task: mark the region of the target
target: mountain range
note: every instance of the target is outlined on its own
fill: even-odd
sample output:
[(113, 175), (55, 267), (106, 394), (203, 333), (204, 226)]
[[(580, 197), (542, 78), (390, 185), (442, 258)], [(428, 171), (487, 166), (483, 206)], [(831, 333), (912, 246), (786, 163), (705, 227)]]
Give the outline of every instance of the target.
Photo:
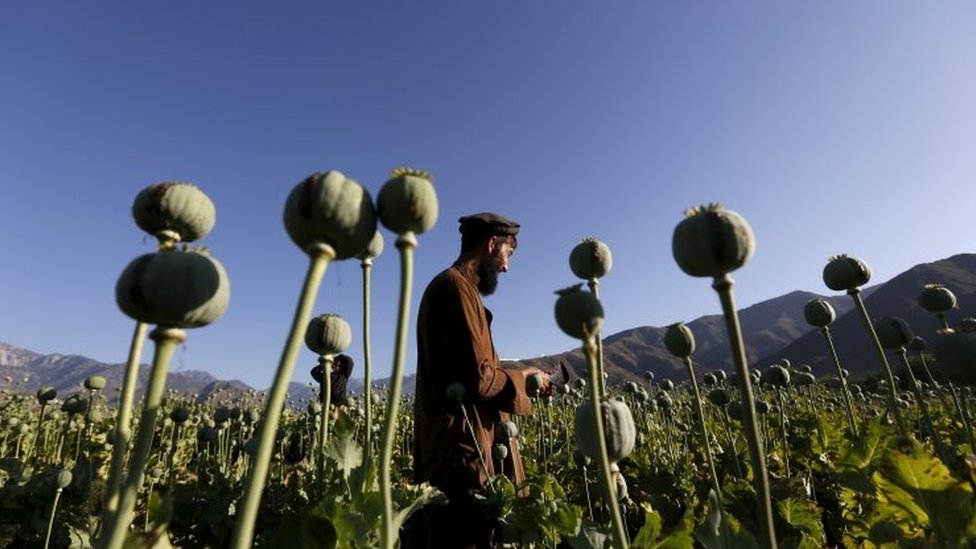
[[(794, 291), (756, 304), (738, 311), (749, 366), (760, 369), (786, 358), (794, 365), (810, 364), (815, 374), (830, 374), (835, 368), (823, 335), (805, 321), (803, 310), (808, 300), (819, 297), (828, 299), (838, 316), (830, 328), (841, 365), (856, 377), (868, 376), (881, 370), (878, 358), (852, 298), (844, 293), (826, 296), (804, 291)], [(917, 265), (883, 283), (864, 288), (861, 293), (871, 318), (898, 317), (908, 322), (916, 334), (931, 342), (938, 336), (936, 317), (918, 306), (918, 297), (926, 283), (943, 284), (956, 295), (959, 307), (947, 315), (950, 324), (957, 324), (963, 318), (976, 315), (976, 254), (960, 254), (945, 259)], [(123, 377), (125, 364), (106, 364), (78, 355), (40, 354), (0, 341), (0, 388), (32, 392), (43, 386), (54, 386), (62, 396), (78, 391), (87, 377), (100, 374), (107, 379), (106, 395), (112, 398)], [(643, 380), (650, 371), (656, 379), (668, 378), (678, 382), (686, 378), (684, 364), (665, 349), (662, 339), (667, 327), (642, 326), (605, 336), (603, 340), (604, 361), (610, 384)], [(717, 314), (700, 317), (687, 323), (696, 340), (696, 350), (692, 357), (699, 372), (734, 369), (724, 316)], [(203, 371), (170, 371), (167, 388), (181, 393), (194, 394), (201, 401), (218, 394), (228, 396), (255, 390), (239, 380), (220, 380)], [(504, 361), (504, 367), (517, 367), (529, 364), (551, 368), (564, 361), (577, 377), (585, 371), (585, 360), (580, 349), (572, 349), (562, 353), (523, 360)], [(309, 384), (292, 383), (289, 392), (291, 403), (297, 405), (312, 398), (313, 392)], [(348, 387), (351, 392), (362, 392), (363, 380), (353, 378)], [(413, 392), (413, 375), (404, 378), (404, 393)], [(148, 376), (148, 366), (142, 365), (139, 378), (140, 388)], [(376, 384), (389, 383), (381, 379)]]

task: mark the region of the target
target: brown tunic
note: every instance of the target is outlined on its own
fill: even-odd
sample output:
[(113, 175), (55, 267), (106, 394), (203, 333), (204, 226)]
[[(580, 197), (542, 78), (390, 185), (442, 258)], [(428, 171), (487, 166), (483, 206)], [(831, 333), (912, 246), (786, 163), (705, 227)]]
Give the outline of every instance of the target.
[[(495, 474), (492, 452), (495, 427), (510, 414), (525, 415), (531, 413), (531, 405), (525, 390), (524, 378), (521, 373), (500, 368), (490, 329), (492, 315), (484, 306), (476, 286), (477, 274), (464, 267), (456, 264), (437, 275), (427, 286), (419, 307), (417, 326), (417, 369), (415, 411), (414, 478), (417, 483), (426, 481), (441, 489), (455, 505), (469, 507), (473, 494), (484, 489), (487, 479)], [(525, 478), (517, 442), (513, 440), (503, 471), (516, 485)], [(447, 398), (447, 386), (458, 382), (466, 388), (463, 403), (473, 430), (468, 428), (460, 404)]]

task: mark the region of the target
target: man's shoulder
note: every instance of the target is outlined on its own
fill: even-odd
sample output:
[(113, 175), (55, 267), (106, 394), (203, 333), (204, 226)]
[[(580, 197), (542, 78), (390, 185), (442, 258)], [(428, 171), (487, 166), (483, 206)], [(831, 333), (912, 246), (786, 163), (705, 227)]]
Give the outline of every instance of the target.
[(463, 274), (457, 269), (453, 267), (448, 267), (436, 275), (429, 283), (425, 291), (425, 295), (432, 296), (442, 296), (446, 294), (450, 294), (457, 295), (470, 293), (471, 289), (471, 284)]

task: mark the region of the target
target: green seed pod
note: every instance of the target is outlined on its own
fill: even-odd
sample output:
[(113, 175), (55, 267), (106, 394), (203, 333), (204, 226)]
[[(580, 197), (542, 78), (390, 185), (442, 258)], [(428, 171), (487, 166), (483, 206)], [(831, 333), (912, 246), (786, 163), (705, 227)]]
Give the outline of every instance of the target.
[(755, 407), (757, 414), (764, 415), (770, 412), (771, 408), (768, 402), (760, 400), (755, 401)]
[(426, 232), (435, 224), (439, 212), (438, 199), (429, 173), (408, 168), (396, 168), (391, 173), (391, 178), (382, 186), (377, 199), (377, 208), (380, 220), (385, 227), (395, 233), (402, 234), (409, 232), (420, 234)]
[(353, 258), (368, 246), (376, 231), (377, 217), (371, 195), (359, 183), (347, 178), (339, 171), (328, 171), (313, 174), (294, 187), (287, 198), (284, 213), (285, 228), (293, 242), (304, 251), (314, 244), (326, 244), (332, 247), (338, 260)]
[(63, 402), (61, 407), (62, 411), (72, 415), (83, 413), (88, 407), (88, 400), (77, 395), (72, 395)]
[(505, 444), (497, 443), (493, 445), (492, 452), (494, 460), (502, 461), (506, 459), (509, 454), (509, 449)]
[(645, 372), (645, 379), (649, 382), (654, 381), (652, 380), (656, 377), (653, 371), (649, 370), (646, 371)]
[(102, 376), (98, 375), (94, 375), (87, 378), (84, 383), (85, 388), (92, 391), (97, 390), (101, 390), (105, 388), (106, 384), (106, 378)]
[(815, 376), (809, 372), (799, 372), (794, 378), (794, 384), (798, 386), (809, 386), (815, 384), (816, 380)]
[(57, 391), (52, 386), (46, 386), (39, 389), (36, 394), (36, 398), (40, 404), (45, 404), (55, 399), (57, 395)]
[(182, 424), (186, 422), (190, 417), (190, 413), (188, 409), (183, 407), (177, 407), (172, 410), (170, 414), (170, 418), (177, 424)]
[(901, 318), (893, 317), (882, 317), (874, 322), (874, 328), (881, 346), (887, 349), (900, 349), (906, 346), (914, 336), (913, 332), (909, 324)]
[(674, 384), (672, 380), (668, 379), (664, 379), (659, 383), (659, 387), (666, 392), (674, 390)]
[(741, 267), (752, 257), (755, 249), (755, 240), (751, 227), (745, 219), (734, 211), (726, 210), (718, 203), (691, 208), (685, 212), (685, 218), (675, 228), (672, 240), (672, 253), (680, 269), (688, 275), (698, 277), (720, 277)]
[(378, 229), (374, 234), (366, 248), (356, 256), (359, 259), (365, 261), (370, 261), (381, 255), (384, 249), (384, 238), (381, 232)]
[(347, 349), (351, 343), (352, 337), (352, 331), (349, 323), (338, 314), (328, 313), (311, 319), (306, 329), (305, 340), (306, 346), (313, 352), (320, 355), (335, 355), (341, 353)]
[(495, 431), (495, 440), (499, 442), (506, 442), (519, 436), (519, 431), (517, 425), (511, 419), (497, 423)]
[(214, 421), (218, 424), (225, 423), (231, 419), (230, 409), (224, 406), (221, 406), (216, 409), (214, 413)]
[(132, 261), (122, 273), (116, 285), (116, 301), (123, 313), (136, 320), (150, 324), (179, 328), (191, 328), (207, 325), (219, 319), (227, 309), (230, 295), (230, 285), (225, 269), (219, 261), (200, 251), (185, 252), (173, 250), (143, 255)]
[[(631, 411), (625, 402), (621, 400), (603, 400), (600, 405), (608, 456), (611, 462), (617, 462), (627, 457), (634, 449), (636, 442), (636, 429)], [(599, 451), (598, 444), (595, 434), (595, 423), (594, 408), (592, 401), (588, 400), (577, 407), (575, 415), (574, 430), (578, 447), (582, 453), (591, 458), (595, 459)]]
[(612, 257), (609, 247), (595, 238), (587, 237), (573, 248), (569, 257), (570, 268), (574, 275), (585, 280), (591, 280), (600, 278), (607, 274), (612, 266)]
[(465, 396), (466, 392), (465, 388), (463, 384), (459, 382), (451, 383), (446, 389), (447, 396), (450, 400), (460, 402)]
[(774, 364), (761, 374), (761, 381), (769, 385), (780, 387), (784, 387), (790, 384), (791, 376), (789, 370), (780, 364)]
[(812, 373), (812, 366), (808, 364), (802, 364), (799, 368), (800, 373), (801, 372), (808, 373)]
[(715, 388), (708, 392), (707, 398), (714, 404), (719, 407), (727, 405), (731, 400), (731, 396), (728, 390), (724, 388)]
[(969, 387), (976, 385), (976, 332), (955, 331), (946, 333), (940, 336), (934, 346), (934, 353), (938, 369), (951, 382)]
[(670, 353), (676, 357), (684, 359), (690, 356), (695, 351), (695, 339), (693, 334), (689, 327), (682, 322), (678, 322), (667, 326), (664, 336), (664, 340), (665, 346)]
[(961, 320), (959, 326), (961, 331), (969, 333), (976, 332), (976, 318), (969, 317)]
[(941, 284), (925, 284), (918, 298), (918, 302), (921, 307), (927, 311), (933, 313), (944, 313), (957, 307), (957, 299), (953, 292)]
[(12, 429), (13, 429), (17, 428), (20, 424), (20, 419), (16, 417), (10, 417), (8, 418), (7, 419), (7, 426)]
[(600, 331), (604, 318), (602, 304), (592, 293), (581, 289), (582, 284), (577, 284), (555, 292), (558, 296), (555, 305), (555, 316), (557, 324), (562, 331), (571, 337), (583, 340), (594, 336)]
[(590, 465), (592, 461), (592, 459), (577, 448), (573, 453), (573, 460), (576, 465), (581, 468), (584, 468)]
[(926, 341), (923, 337), (919, 336), (915, 336), (908, 342), (908, 348), (913, 351), (922, 352), (926, 350), (928, 346)]
[(86, 422), (94, 424), (100, 423), (104, 418), (104, 417), (100, 409), (92, 407), (88, 412), (86, 416)]
[(143, 190), (137, 195), (132, 207), (132, 214), (138, 227), (153, 236), (158, 236), (161, 231), (169, 231), (168, 236), (177, 241), (190, 242), (203, 238), (212, 230), (216, 219), (215, 206), (208, 196), (192, 183), (184, 182), (164, 182), (151, 185)]
[(543, 384), (543, 379), (541, 375), (537, 373), (534, 373), (525, 378), (525, 383), (527, 396), (534, 397), (538, 396)]
[(71, 483), (73, 479), (73, 476), (71, 471), (67, 469), (63, 469), (58, 472), (57, 479), (57, 483), (58, 489), (63, 489), (68, 487)]
[(868, 264), (862, 260), (845, 254), (841, 254), (830, 258), (823, 271), (823, 279), (827, 287), (836, 291), (851, 291), (869, 282), (871, 275), (871, 270)]

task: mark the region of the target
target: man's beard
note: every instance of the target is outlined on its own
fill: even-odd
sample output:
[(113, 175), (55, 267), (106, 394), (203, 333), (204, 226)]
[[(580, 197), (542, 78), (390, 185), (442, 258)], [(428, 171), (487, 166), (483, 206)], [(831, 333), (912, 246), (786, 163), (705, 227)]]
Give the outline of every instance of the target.
[(478, 289), (481, 294), (485, 296), (493, 294), (497, 287), (498, 281), (498, 277), (502, 263), (501, 259), (494, 256), (490, 256), (480, 263), (477, 271), (478, 277)]

